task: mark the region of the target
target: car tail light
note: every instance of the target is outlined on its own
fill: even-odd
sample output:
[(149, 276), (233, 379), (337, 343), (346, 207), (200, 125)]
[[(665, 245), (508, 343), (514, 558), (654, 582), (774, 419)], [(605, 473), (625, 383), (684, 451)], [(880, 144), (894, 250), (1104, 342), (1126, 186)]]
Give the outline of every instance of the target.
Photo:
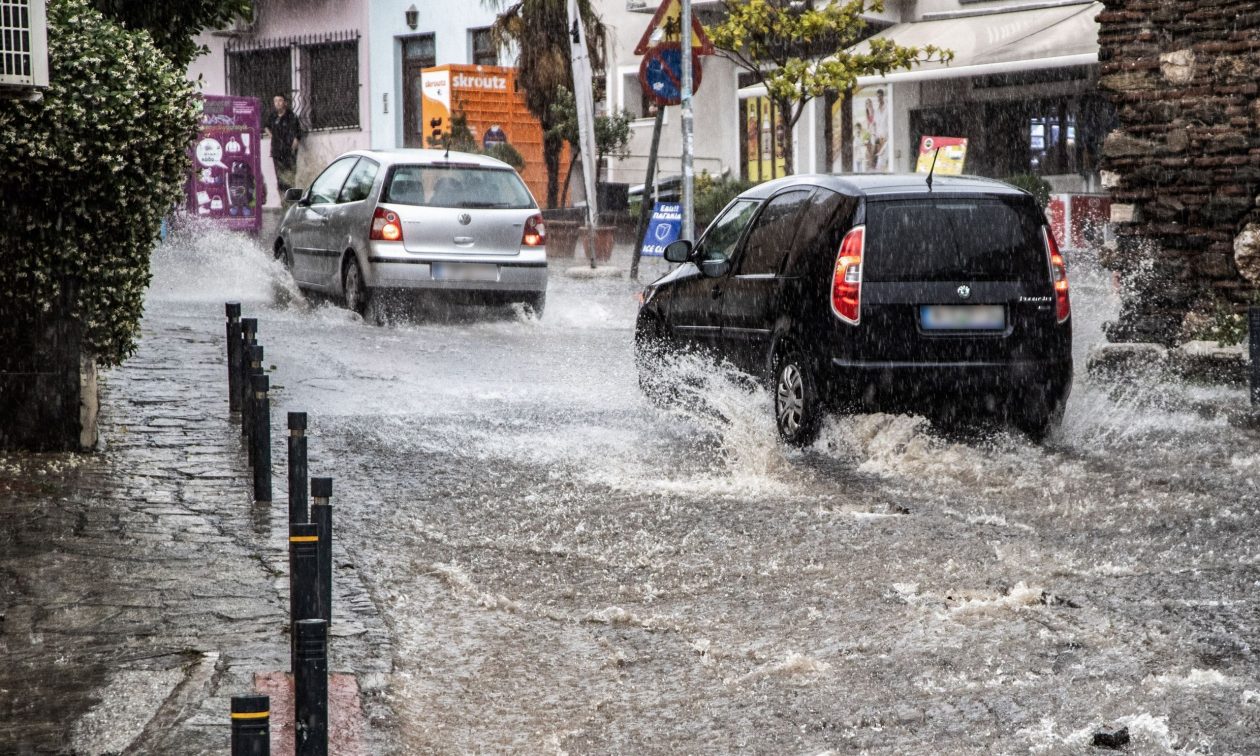
[(1065, 259), (1060, 252), (1052, 232), (1049, 228), (1043, 228), (1045, 236), (1051, 274), (1055, 297), (1057, 322), (1063, 323), (1070, 315), (1070, 307), (1069, 284), (1067, 276)]
[(394, 211), (379, 207), (375, 211), (372, 223), (370, 235), (370, 240), (393, 241), (403, 241), (403, 234), (400, 219)]
[(840, 318), (848, 323), (857, 324), (860, 319), (861, 270), (864, 247), (864, 225), (853, 228), (844, 238), (838, 253), (833, 275), (831, 305), (834, 313)]
[(545, 245), (545, 226), (542, 214), (535, 214), (527, 219), (524, 226), (524, 230), (521, 242), (522, 246), (536, 247)]

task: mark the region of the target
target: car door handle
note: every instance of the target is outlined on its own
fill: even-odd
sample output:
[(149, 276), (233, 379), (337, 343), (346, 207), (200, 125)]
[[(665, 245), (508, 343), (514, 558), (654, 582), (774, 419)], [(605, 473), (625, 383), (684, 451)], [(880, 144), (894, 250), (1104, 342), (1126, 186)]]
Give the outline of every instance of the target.
[(711, 297), (715, 299), (719, 298), (722, 293), (722, 289), (720, 285), (714, 285), (711, 289)]

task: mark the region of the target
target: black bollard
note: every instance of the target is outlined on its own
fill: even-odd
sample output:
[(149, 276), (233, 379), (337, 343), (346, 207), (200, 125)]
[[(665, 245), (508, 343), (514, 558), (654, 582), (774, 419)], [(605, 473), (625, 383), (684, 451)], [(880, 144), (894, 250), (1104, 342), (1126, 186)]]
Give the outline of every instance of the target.
[(230, 412), (240, 412), (240, 393), (239, 382), (241, 373), (242, 349), (241, 326), (240, 322), (241, 306), (239, 302), (229, 302), (224, 304), (227, 319), (226, 328), (226, 339), (228, 370), (228, 384), (229, 406)]
[(1248, 308), (1250, 375), (1250, 403), (1252, 407), (1260, 406), (1260, 307), (1254, 306)]
[(310, 522), (317, 525), (319, 538), (319, 580), (321, 595), (320, 607), (322, 618), (331, 626), (332, 560), (332, 507), (330, 503), (332, 492), (332, 478), (312, 478), (310, 482), (311, 494), (313, 502), (310, 508)]
[[(249, 348), (256, 344), (257, 324), (257, 318), (241, 318), (241, 352), (240, 375), (238, 381), (239, 403), (242, 413), (248, 412), (248, 406), (250, 363)], [(242, 433), (247, 434), (246, 418), (242, 416)]]
[(256, 396), (253, 390), (253, 376), (264, 375), (263, 362), (265, 351), (261, 345), (254, 344), (246, 348), (246, 373), (244, 379), (247, 390), (244, 397), (242, 420), (242, 433), (245, 437), (250, 465), (254, 467), (256, 460), (256, 446), (254, 442), (254, 433), (256, 429), (254, 422), (254, 414), (256, 410)]
[(291, 650), (291, 669), (296, 670), (296, 623), (301, 620), (321, 618), (319, 605), (320, 595), (318, 583), (318, 530), (316, 525), (310, 523), (290, 524), (289, 546)]
[(328, 756), (328, 687), (327, 624), (321, 619), (306, 619), (295, 623), (296, 643), (296, 663), (294, 675), (295, 741), (295, 756)]
[(231, 698), (231, 756), (270, 756), (269, 710), (269, 697), (254, 695), (252, 696), (235, 696)]
[(254, 481), (254, 501), (259, 504), (271, 504), (272, 498), (271, 442), (269, 391), (269, 377), (265, 375), (253, 375), (252, 382), (255, 397), (254, 414), (255, 431), (253, 435), (254, 463), (253, 473)]
[(307, 476), (308, 471), (307, 450), (307, 439), (305, 433), (307, 426), (307, 414), (303, 412), (289, 412), (288, 417), (288, 489), (289, 523), (308, 523)]

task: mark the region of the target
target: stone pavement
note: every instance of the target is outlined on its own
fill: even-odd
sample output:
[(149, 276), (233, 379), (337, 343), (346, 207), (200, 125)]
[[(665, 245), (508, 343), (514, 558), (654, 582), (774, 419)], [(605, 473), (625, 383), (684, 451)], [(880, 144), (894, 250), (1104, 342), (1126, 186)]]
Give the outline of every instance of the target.
[[(93, 455), (0, 453), (0, 724), (0, 754), (227, 753), (229, 697), (261, 687), (273, 692), (288, 669), (287, 526), (284, 486), (284, 417), (274, 412), (275, 506), (261, 511), (251, 502), (251, 480), (237, 426), (228, 419), (221, 314), (147, 316), (138, 354), (102, 379), (102, 452)], [(390, 719), (383, 693), (392, 664), (388, 634), (347, 555), (334, 541), (336, 579), (330, 669), (355, 674), (361, 709), (339, 715), (355, 729), (354, 750), (376, 752)], [(278, 746), (292, 723), (273, 718), (273, 739)]]

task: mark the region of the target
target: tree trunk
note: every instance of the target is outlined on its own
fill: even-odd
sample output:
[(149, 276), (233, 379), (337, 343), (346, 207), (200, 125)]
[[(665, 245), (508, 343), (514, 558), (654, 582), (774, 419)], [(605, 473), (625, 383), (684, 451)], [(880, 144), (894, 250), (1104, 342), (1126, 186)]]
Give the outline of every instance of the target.
[(638, 282), (638, 272), (642, 249), (642, 238), (652, 211), (652, 205), (655, 201), (655, 194), (653, 188), (659, 143), (663, 122), (664, 106), (658, 106), (655, 118), (648, 163), (640, 211), (634, 239), (635, 249), (632, 259), (630, 275), (632, 281)]
[(544, 159), (547, 172), (547, 190), (546, 207), (551, 208), (557, 207), (558, 177), (564, 140), (559, 136), (544, 135)]
[(787, 101), (774, 101), (778, 112), (780, 121), (783, 125), (783, 136), (782, 145), (784, 156), (785, 175), (794, 175), (795, 171), (794, 148), (794, 128), (803, 110), (803, 106), (792, 118), (787, 116), (793, 112), (791, 103)]
[(577, 162), (578, 153), (575, 151), (571, 151), (569, 167), (566, 173), (565, 179), (559, 195), (559, 200), (562, 204), (568, 196), (571, 183), (571, 179)]

